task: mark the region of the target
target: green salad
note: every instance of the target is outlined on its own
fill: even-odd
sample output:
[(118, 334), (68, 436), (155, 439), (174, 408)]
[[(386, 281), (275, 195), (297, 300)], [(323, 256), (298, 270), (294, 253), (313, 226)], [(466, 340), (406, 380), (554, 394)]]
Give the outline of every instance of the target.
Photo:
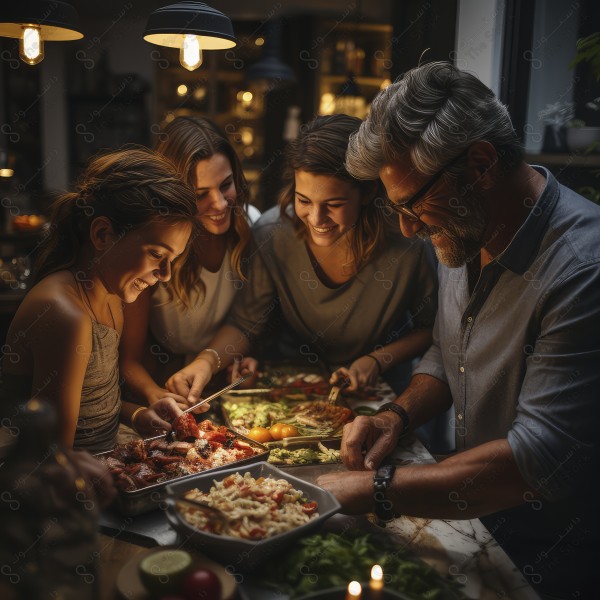
[(354, 580), (369, 582), (372, 565), (378, 564), (382, 567), (386, 588), (400, 592), (416, 600), (461, 600), (465, 598), (458, 583), (450, 579), (445, 579), (434, 569), (410, 555), (407, 550), (377, 536), (357, 530), (351, 530), (342, 535), (333, 533), (317, 534), (302, 539), (294, 549), (282, 556), (281, 560), (273, 561), (259, 571), (257, 577), (261, 584), (282, 590), (293, 598), (323, 589), (347, 586), (348, 582)]
[(317, 450), (310, 448), (300, 448), (295, 450), (291, 450), (284, 448), (275, 448), (271, 449), (268, 461), (273, 464), (277, 464), (298, 465), (314, 463), (332, 463), (341, 462), (340, 450), (333, 449), (329, 449), (319, 443)]

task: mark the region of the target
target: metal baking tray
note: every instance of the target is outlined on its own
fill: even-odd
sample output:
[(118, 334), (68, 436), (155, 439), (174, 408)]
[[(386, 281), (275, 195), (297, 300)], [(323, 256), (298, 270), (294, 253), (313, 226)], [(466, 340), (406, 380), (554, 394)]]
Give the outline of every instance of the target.
[[(314, 363), (308, 364), (292, 361), (266, 361), (260, 370), (256, 385), (257, 388), (300, 389), (314, 389), (321, 388), (324, 390), (329, 387), (328, 381), (330, 374), (324, 363), (320, 361)], [(316, 375), (322, 378), (322, 381), (318, 383), (297, 381), (293, 383), (284, 381), (287, 377), (300, 375), (304, 374), (305, 376)], [(328, 390), (321, 393), (327, 394)]]
[[(133, 516), (145, 513), (159, 508), (166, 509), (163, 501), (166, 496), (165, 485), (177, 482), (202, 474), (216, 472), (226, 469), (240, 467), (267, 460), (271, 449), (265, 445), (255, 441), (232, 429), (227, 428), (241, 440), (260, 450), (256, 455), (196, 473), (171, 478), (133, 491), (126, 491), (118, 490), (118, 496), (111, 507), (124, 516)], [(109, 454), (113, 451), (107, 451), (94, 455), (98, 458)]]

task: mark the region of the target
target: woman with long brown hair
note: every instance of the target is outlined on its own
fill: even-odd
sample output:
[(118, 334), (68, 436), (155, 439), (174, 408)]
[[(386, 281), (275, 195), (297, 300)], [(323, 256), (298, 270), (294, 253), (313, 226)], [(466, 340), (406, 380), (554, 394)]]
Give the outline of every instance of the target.
[[(233, 307), (227, 325), (221, 329), (210, 345), (223, 367), (248, 351), (251, 342), (263, 333), (272, 315), (279, 309), (283, 317), (277, 331), (277, 357), (314, 361), (320, 359), (341, 376), (348, 376), (352, 389), (374, 383), (382, 372), (388, 375), (403, 363), (408, 372), (396, 387), (408, 384), (411, 359), (421, 354), (431, 343), (431, 331), (436, 311), (436, 283), (434, 271), (423, 241), (403, 238), (387, 210), (381, 185), (378, 181), (365, 182), (352, 178), (343, 166), (349, 137), (358, 130), (361, 120), (345, 115), (319, 116), (302, 128), (299, 137), (288, 145), (279, 207), (267, 211), (252, 228), (256, 246), (247, 284)], [(169, 380), (166, 387), (192, 401), (196, 399), (212, 375), (204, 361), (196, 360)]]
[[(143, 294), (135, 306), (126, 311), (125, 330), (121, 345), (121, 369), (128, 391), (138, 401), (150, 404), (165, 395), (164, 383), (170, 375), (197, 357), (212, 373), (221, 368), (215, 351), (208, 347), (213, 336), (223, 323), (237, 293), (246, 280), (243, 266), (247, 260), (245, 253), (251, 236), (247, 213), (249, 193), (240, 162), (226, 135), (207, 119), (190, 117), (176, 117), (159, 135), (157, 150), (175, 163), (180, 174), (196, 192), (197, 224), (185, 257), (174, 266), (173, 277), (168, 286), (160, 286)], [(182, 405), (186, 399), (175, 397)]]

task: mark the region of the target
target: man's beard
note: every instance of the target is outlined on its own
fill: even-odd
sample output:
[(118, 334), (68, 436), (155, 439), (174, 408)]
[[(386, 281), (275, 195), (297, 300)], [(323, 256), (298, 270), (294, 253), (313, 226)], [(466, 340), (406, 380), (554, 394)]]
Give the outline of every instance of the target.
[(425, 227), (418, 232), (418, 236), (423, 239), (430, 238), (439, 234), (443, 235), (450, 243), (441, 248), (431, 241), (438, 259), (442, 264), (452, 268), (460, 267), (477, 256), (483, 246), (483, 240), (487, 225), (487, 217), (483, 208), (483, 200), (472, 193), (467, 197), (463, 197), (460, 207), (465, 209), (465, 216), (457, 215), (449, 220), (444, 227)]

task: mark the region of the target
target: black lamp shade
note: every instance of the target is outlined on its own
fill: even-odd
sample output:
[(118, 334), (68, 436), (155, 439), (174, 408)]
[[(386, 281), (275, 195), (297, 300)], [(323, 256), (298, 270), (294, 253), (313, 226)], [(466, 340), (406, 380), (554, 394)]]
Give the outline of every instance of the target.
[(284, 83), (295, 81), (296, 77), (294, 72), (281, 58), (282, 26), (281, 19), (273, 19), (265, 25), (265, 44), (263, 50), (263, 55), (261, 59), (247, 69), (246, 76), (247, 81), (259, 80), (263, 79), (273, 81), (278, 81)]
[(269, 56), (261, 59), (256, 63), (247, 69), (246, 78), (249, 81), (263, 79), (278, 81), (295, 81), (295, 72), (279, 58), (274, 56)]
[(200, 36), (200, 45), (203, 50), (221, 50), (234, 47), (236, 42), (231, 21), (226, 15), (202, 2), (183, 1), (157, 9), (149, 17), (143, 37), (147, 42), (167, 47), (180, 48), (184, 36), (189, 34)]
[(0, 14), (0, 36), (16, 38), (21, 38), (23, 34), (23, 27), (29, 25), (35, 25), (40, 27), (42, 40), (47, 41), (65, 41), (81, 39), (84, 35), (80, 32), (79, 17), (74, 7), (67, 3), (54, 0), (11, 0), (4, 3)]

